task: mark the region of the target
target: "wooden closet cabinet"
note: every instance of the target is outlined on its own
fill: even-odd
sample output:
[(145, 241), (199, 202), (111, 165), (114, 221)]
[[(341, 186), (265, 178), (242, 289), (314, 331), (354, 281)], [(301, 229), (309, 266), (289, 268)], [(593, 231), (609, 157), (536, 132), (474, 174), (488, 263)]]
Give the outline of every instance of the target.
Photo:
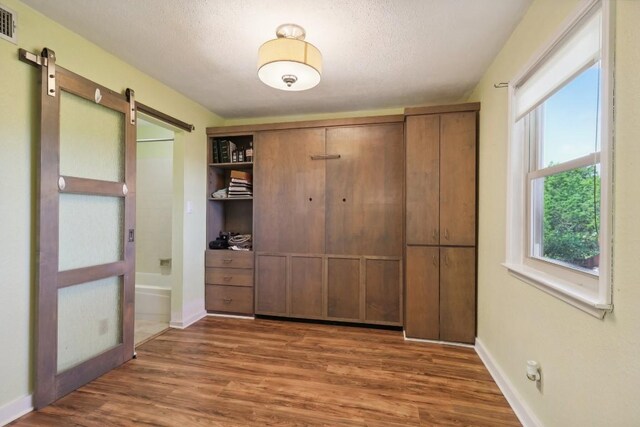
[(408, 246), (406, 256), (407, 267), (406, 276), (407, 286), (406, 295), (407, 301), (405, 329), (407, 337), (458, 342), (473, 343), (475, 336), (476, 322), (475, 309), (476, 303), (475, 280), (475, 247), (446, 247)]
[(407, 138), (407, 226), (407, 245), (418, 245), (475, 246), (476, 235), (476, 112), (461, 112), (455, 113), (410, 116), (406, 118)]
[(255, 194), (256, 314), (394, 325), (402, 325), (403, 149), (403, 126), (400, 118), (385, 118), (390, 123), (366, 123), (359, 125), (323, 126), (300, 129), (265, 130), (256, 137)]
[(406, 132), (406, 297), (405, 330), (407, 337), (426, 339), (473, 343), (476, 329), (476, 269), (477, 119), (479, 104), (463, 104), (453, 106), (407, 109)]

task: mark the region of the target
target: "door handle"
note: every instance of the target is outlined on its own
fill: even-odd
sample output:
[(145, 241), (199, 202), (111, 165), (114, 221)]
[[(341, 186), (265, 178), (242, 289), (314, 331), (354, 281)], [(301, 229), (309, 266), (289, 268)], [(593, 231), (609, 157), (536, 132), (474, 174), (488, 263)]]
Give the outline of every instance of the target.
[(437, 240), (438, 234), (438, 230), (434, 228), (432, 234), (432, 236), (433, 240)]
[(449, 233), (448, 228), (445, 228), (445, 236), (444, 234), (445, 240), (449, 240)]
[(434, 254), (432, 257), (432, 261), (434, 266), (437, 266), (438, 262), (437, 264), (437, 258)]
[(445, 266), (449, 267), (447, 266), (449, 266), (449, 259), (447, 254), (445, 254), (444, 259)]
[(310, 156), (311, 160), (323, 160), (340, 159), (342, 155), (338, 154), (315, 154), (317, 155), (312, 155)]

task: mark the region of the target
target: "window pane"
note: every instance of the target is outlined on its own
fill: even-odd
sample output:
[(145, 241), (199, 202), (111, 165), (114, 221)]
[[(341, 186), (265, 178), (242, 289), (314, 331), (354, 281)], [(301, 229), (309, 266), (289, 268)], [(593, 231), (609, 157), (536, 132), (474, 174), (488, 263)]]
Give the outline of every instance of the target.
[(558, 164), (596, 152), (600, 152), (600, 142), (598, 125), (599, 121), (599, 84), (600, 64), (598, 63), (582, 73), (542, 104), (543, 121), (542, 126), (542, 144), (539, 168), (547, 167), (552, 164)]
[(600, 184), (599, 166), (595, 165), (567, 171), (533, 181), (532, 192), (532, 221), (534, 238), (533, 251), (534, 256), (556, 261), (597, 273), (599, 264)]

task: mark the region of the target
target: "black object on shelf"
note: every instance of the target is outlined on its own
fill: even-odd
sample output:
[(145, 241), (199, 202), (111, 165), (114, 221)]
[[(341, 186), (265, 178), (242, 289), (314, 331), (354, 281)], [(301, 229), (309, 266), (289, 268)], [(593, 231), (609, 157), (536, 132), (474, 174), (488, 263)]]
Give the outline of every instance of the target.
[(229, 245), (228, 241), (229, 237), (229, 233), (227, 232), (220, 232), (219, 237), (214, 240), (209, 242), (209, 248), (213, 250), (224, 249), (228, 249)]

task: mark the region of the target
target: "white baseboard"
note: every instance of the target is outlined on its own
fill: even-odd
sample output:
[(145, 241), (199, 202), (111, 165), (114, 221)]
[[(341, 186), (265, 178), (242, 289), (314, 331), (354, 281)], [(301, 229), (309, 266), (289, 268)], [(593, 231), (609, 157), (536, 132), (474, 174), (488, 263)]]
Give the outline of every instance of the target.
[(180, 329), (184, 329), (188, 327), (202, 318), (206, 317), (207, 313), (204, 309), (195, 313), (180, 321), (176, 321), (172, 320), (170, 323), (170, 327)]
[(0, 406), (0, 426), (4, 426), (22, 416), (34, 410), (33, 403), (33, 399), (32, 395), (26, 395), (26, 396), (16, 399), (4, 405)]
[(475, 350), (498, 386), (520, 421), (524, 427), (542, 427), (543, 425), (530, 408), (488, 351), (480, 339), (476, 338)]

